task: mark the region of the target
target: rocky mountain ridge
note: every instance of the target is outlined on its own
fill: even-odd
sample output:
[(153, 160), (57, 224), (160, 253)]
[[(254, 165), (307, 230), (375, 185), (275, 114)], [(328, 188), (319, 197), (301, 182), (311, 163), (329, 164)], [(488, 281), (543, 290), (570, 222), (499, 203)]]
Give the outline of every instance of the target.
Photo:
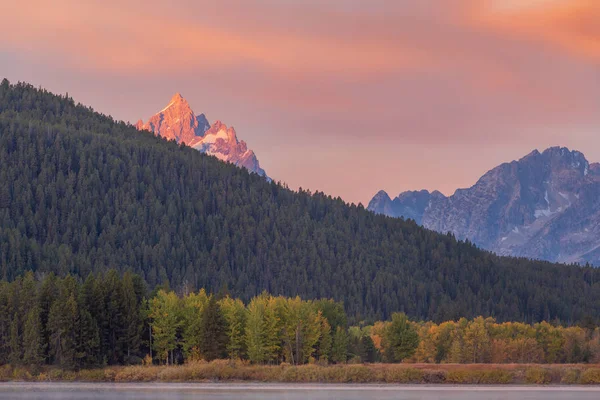
[(562, 147), (552, 147), (540, 153), (536, 150), (517, 161), (502, 164), (483, 175), (472, 188), (458, 190), (449, 197), (435, 191), (404, 192), (392, 200), (384, 191), (378, 192), (368, 205), (369, 210), (390, 216), (409, 218), (427, 228), (441, 232), (451, 232), (459, 239), (468, 239), (481, 247), (503, 255), (533, 258), (566, 263), (590, 263), (600, 266), (600, 164), (590, 164), (582, 153)]

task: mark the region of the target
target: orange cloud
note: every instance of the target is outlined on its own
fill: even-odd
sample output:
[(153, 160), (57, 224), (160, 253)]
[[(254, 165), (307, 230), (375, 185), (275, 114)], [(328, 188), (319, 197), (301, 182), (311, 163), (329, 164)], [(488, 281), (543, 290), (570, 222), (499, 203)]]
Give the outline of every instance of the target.
[(128, 3), (109, 1), (101, 2), (93, 1), (57, 0), (50, 5), (47, 1), (38, 0), (26, 7), (14, 7), (9, 18), (0, 27), (0, 48), (19, 50), (27, 49), (33, 53), (54, 52), (60, 62), (95, 70), (128, 73), (160, 73), (168, 71), (236, 67), (246, 64), (257, 65), (282, 74), (305, 73), (309, 74), (334, 72), (344, 75), (357, 75), (417, 67), (424, 62), (425, 54), (409, 44), (367, 36), (356, 37), (351, 40), (340, 40), (334, 36), (319, 35), (308, 32), (292, 32), (266, 25), (257, 30), (237, 30), (226, 23), (207, 25), (180, 15), (186, 11), (183, 7), (173, 7), (160, 14), (144, 9)]
[(545, 0), (531, 1), (509, 0), (488, 0), (477, 4), (472, 11), (472, 21), (482, 26), (500, 30), (507, 34), (526, 39), (542, 40), (579, 56), (585, 57), (596, 62), (600, 62), (600, 1), (594, 0)]

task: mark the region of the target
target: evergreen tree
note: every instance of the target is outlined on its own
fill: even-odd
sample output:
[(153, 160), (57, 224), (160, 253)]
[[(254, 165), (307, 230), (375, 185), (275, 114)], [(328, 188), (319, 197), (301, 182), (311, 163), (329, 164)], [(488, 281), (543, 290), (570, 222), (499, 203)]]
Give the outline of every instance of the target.
[(126, 352), (125, 363), (130, 363), (134, 354), (139, 351), (141, 344), (141, 339), (143, 327), (142, 310), (141, 303), (143, 300), (142, 293), (137, 293), (134, 282), (134, 276), (128, 272), (124, 274), (122, 282), (123, 294), (123, 324), (124, 328), (123, 333), (123, 340)]
[[(64, 293), (51, 305), (48, 323), (50, 337), (50, 353), (56, 365), (66, 368), (72, 368), (76, 366), (77, 351), (76, 346), (77, 321), (78, 317), (77, 303), (73, 293)], [(65, 300), (63, 296), (68, 296)]]
[(9, 359), (11, 364), (15, 365), (20, 363), (22, 356), (21, 335), (19, 331), (19, 318), (17, 314), (15, 314), (12, 319), (10, 327), (10, 352)]
[[(123, 281), (116, 270), (112, 269), (107, 272), (104, 278), (105, 310), (105, 317), (104, 324), (105, 330), (104, 334), (105, 350), (109, 364), (117, 364), (122, 363), (127, 353), (127, 340), (130, 339), (126, 333), (125, 308), (125, 297), (123, 285)], [(134, 315), (131, 319), (135, 319)]]
[(77, 367), (89, 367), (97, 365), (97, 362), (100, 357), (98, 353), (100, 342), (99, 331), (96, 322), (88, 310), (84, 307), (79, 306), (78, 309), (77, 317), (75, 321), (75, 325), (71, 328), (74, 332), (74, 346), (75, 350), (74, 357), (74, 362)]
[(205, 310), (202, 315), (202, 324), (200, 348), (200, 352), (206, 361), (211, 361), (215, 359), (219, 359), (226, 358), (227, 354), (228, 337), (227, 333), (228, 329), (227, 323), (221, 311), (218, 302), (213, 294), (210, 298)]
[(50, 363), (52, 359), (52, 354), (51, 356), (52, 349), (50, 345), (51, 339), (50, 324), (49, 326), (51, 308), (58, 296), (57, 278), (53, 273), (48, 274), (42, 279), (38, 295), (40, 308), (40, 316), (42, 329), (41, 330), (42, 340), (44, 344), (44, 354), (47, 363)]
[(9, 360), (10, 348), (10, 342), (9, 344), (11, 322), (12, 322), (10, 317), (8, 295), (10, 283), (2, 281), (0, 284), (0, 360)]
[(23, 338), (23, 350), (24, 348), (23, 363), (30, 365), (43, 365), (45, 358), (46, 343), (42, 334), (41, 308), (36, 305), (28, 312), (24, 327)]
[(379, 361), (379, 356), (378, 351), (372, 339), (369, 335), (366, 335), (361, 338), (362, 346), (365, 355), (363, 359), (364, 362), (373, 363)]

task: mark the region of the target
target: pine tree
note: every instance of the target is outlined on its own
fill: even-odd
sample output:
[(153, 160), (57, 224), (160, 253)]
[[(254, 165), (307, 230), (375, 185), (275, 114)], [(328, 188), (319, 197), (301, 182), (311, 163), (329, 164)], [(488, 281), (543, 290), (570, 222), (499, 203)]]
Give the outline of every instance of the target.
[(38, 296), (40, 308), (40, 315), (42, 330), (41, 328), (42, 341), (44, 344), (44, 354), (46, 363), (50, 363), (52, 360), (50, 341), (51, 343), (49, 321), (51, 308), (58, 296), (57, 278), (52, 272), (43, 278), (40, 287)]
[(4, 178), (3, 180), (2, 178), (2, 182), (0, 185), (0, 209), (7, 208), (10, 206), (11, 202), (11, 198), (9, 189), (8, 184), (8, 180)]
[(363, 360), (364, 362), (373, 363), (379, 361), (378, 352), (377, 348), (376, 348), (372, 339), (369, 335), (366, 335), (361, 338), (362, 346), (364, 351), (365, 357)]
[(213, 294), (210, 298), (205, 310), (202, 315), (202, 324), (200, 348), (200, 352), (207, 361), (224, 358), (227, 356), (228, 335), (227, 334), (228, 328), (227, 323), (221, 311), (218, 302)]
[(72, 328), (74, 332), (75, 351), (74, 358), (75, 365), (79, 367), (89, 367), (97, 365), (98, 361), (100, 358), (99, 352), (100, 342), (99, 332), (96, 320), (92, 316), (86, 308), (80, 304), (78, 307), (78, 312), (75, 324)]
[(55, 364), (65, 368), (72, 368), (76, 366), (76, 329), (78, 316), (77, 303), (73, 294), (71, 293), (66, 300), (62, 300), (62, 296), (53, 303), (50, 310), (48, 325), (50, 336), (50, 353), (53, 358)]
[(42, 331), (41, 311), (40, 307), (36, 305), (28, 312), (24, 327), (23, 338), (23, 349), (24, 347), (23, 363), (30, 365), (40, 365), (44, 363), (45, 357), (46, 343), (43, 338)]
[(105, 293), (105, 314), (107, 318), (105, 322), (106, 346), (104, 350), (107, 351), (107, 359), (109, 364), (117, 364), (122, 363), (126, 352), (126, 340), (128, 339), (125, 333), (126, 330), (124, 316), (125, 311), (124, 306), (125, 298), (122, 280), (115, 269), (111, 269), (107, 273), (104, 279)]
[(0, 284), (0, 360), (8, 360), (10, 352), (10, 344), (9, 344), (11, 320), (10, 316), (8, 294), (10, 283), (3, 281)]
[(128, 272), (124, 274), (122, 282), (123, 290), (123, 323), (124, 327), (123, 334), (123, 340), (126, 351), (125, 363), (131, 363), (133, 354), (137, 353), (140, 347), (143, 324), (141, 313), (141, 306), (134, 285), (134, 278), (132, 274)]
[(11, 364), (15, 365), (20, 363), (22, 356), (21, 335), (19, 331), (19, 318), (17, 314), (15, 314), (10, 325), (10, 352), (9, 359)]

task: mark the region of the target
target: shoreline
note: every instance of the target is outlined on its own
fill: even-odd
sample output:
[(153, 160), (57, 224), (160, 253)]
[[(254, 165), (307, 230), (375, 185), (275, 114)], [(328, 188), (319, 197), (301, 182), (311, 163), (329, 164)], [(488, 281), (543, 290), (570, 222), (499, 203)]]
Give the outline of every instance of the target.
[(460, 385), (480, 385), (510, 387), (524, 387), (528, 385), (557, 386), (600, 385), (600, 364), (351, 364), (320, 366), (312, 364), (299, 366), (283, 365), (271, 366), (250, 364), (226, 360), (199, 362), (173, 366), (119, 366), (73, 371), (50, 367), (0, 366), (0, 382), (21, 382), (47, 384), (60, 382), (67, 383), (138, 384), (136, 383), (212, 385), (230, 384), (235, 385), (352, 385), (387, 386), (399, 385), (449, 387)]
[(488, 385), (482, 384), (472, 385), (464, 384), (460, 385), (442, 384), (392, 384), (364, 383), (360, 384), (352, 383), (296, 383), (224, 382), (220, 383), (182, 382), (46, 382), (12, 381), (10, 382), (0, 382), (0, 391), (10, 389), (28, 390), (28, 388), (41, 390), (54, 389), (85, 389), (92, 390), (99, 389), (126, 390), (151, 390), (222, 391), (319, 391), (323, 390), (334, 391), (424, 391), (475, 391), (542, 392), (560, 391), (577, 392), (600, 392), (600, 385), (536, 385), (522, 384)]

